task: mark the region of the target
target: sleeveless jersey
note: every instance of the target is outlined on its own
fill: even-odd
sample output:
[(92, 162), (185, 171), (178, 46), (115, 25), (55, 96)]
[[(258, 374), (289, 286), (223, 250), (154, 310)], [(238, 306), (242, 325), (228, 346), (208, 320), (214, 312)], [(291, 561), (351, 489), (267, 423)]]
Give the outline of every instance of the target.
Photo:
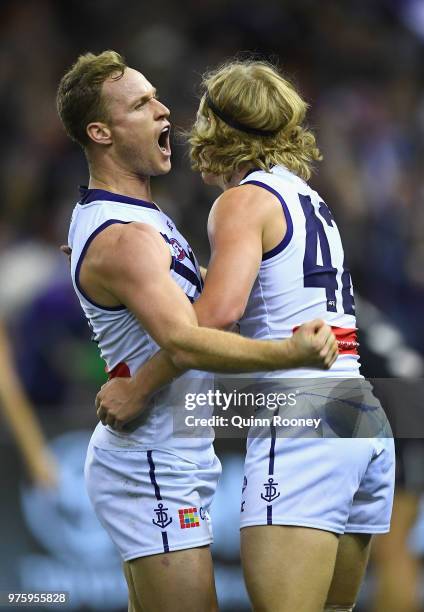
[(277, 376), (286, 377), (359, 376), (359, 358), (357, 348), (355, 308), (350, 274), (346, 263), (340, 235), (332, 213), (319, 194), (310, 188), (307, 183), (283, 167), (277, 165), (269, 172), (254, 169), (239, 184), (255, 184), (274, 194), (282, 205), (288, 229), (281, 243), (263, 256), (258, 275), (253, 286), (245, 312), (240, 322), (240, 331), (243, 335), (258, 339), (280, 339), (290, 337), (298, 326), (312, 319), (321, 318), (332, 327), (339, 344), (339, 356), (330, 370), (301, 369), (279, 372)]
[[(173, 221), (153, 203), (102, 190), (81, 188), (81, 198), (73, 212), (69, 233), (69, 244), (72, 249), (71, 262), (71, 273), (74, 287), (93, 334), (93, 340), (98, 343), (101, 356), (104, 360), (109, 377), (133, 375), (142, 364), (158, 351), (159, 347), (137, 319), (125, 306), (108, 307), (97, 304), (86, 295), (81, 286), (79, 278), (82, 263), (89, 246), (97, 235), (111, 224), (137, 222), (149, 224), (159, 232), (168, 245), (172, 258), (170, 274), (192, 303), (198, 297), (202, 289), (202, 281), (198, 264), (188, 243), (177, 229)], [(214, 457), (211, 438), (202, 437), (184, 438), (174, 430), (173, 408), (183, 414), (182, 393), (186, 381), (186, 390), (199, 393), (210, 387), (211, 374), (191, 370), (155, 394), (148, 408), (136, 422), (138, 426), (131, 432), (118, 432), (99, 423), (93, 435), (93, 444), (98, 447), (108, 449), (135, 447), (139, 450), (157, 449), (175, 453), (183, 457), (199, 459), (199, 452), (207, 461)], [(152, 274), (155, 274), (155, 262), (151, 261)]]

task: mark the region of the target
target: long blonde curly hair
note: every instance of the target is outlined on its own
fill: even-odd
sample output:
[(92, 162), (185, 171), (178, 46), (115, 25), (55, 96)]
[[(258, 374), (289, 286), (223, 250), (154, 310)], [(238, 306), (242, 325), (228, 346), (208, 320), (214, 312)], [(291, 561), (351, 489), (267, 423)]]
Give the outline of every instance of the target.
[[(308, 106), (295, 89), (278, 71), (274, 66), (266, 62), (249, 60), (245, 61), (229, 61), (217, 69), (204, 75), (202, 81), (203, 92), (195, 122), (188, 134), (192, 166), (194, 170), (220, 175), (228, 179), (244, 165), (250, 164), (268, 172), (273, 165), (283, 165), (304, 180), (310, 179), (312, 163), (321, 160), (321, 155), (312, 132), (302, 125)], [(270, 136), (250, 134), (230, 126), (218, 117), (208, 105), (208, 96), (222, 113), (246, 127), (273, 132)]]

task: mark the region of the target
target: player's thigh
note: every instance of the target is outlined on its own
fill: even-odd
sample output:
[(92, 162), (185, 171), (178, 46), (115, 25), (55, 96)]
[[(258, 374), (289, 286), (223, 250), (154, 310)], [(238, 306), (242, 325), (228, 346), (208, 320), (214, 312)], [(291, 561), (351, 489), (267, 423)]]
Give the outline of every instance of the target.
[(255, 612), (322, 612), (333, 574), (338, 546), (338, 536), (328, 531), (294, 526), (268, 525), (248, 527), (241, 529), (241, 551), (243, 568), (247, 589)]
[(396, 490), (394, 498), (393, 509), (391, 523), (391, 529), (389, 533), (376, 536), (373, 543), (372, 552), (372, 558), (378, 562), (384, 563), (391, 560), (396, 556), (396, 552), (406, 547), (406, 544), (409, 533), (416, 520), (418, 514), (420, 498), (418, 494), (402, 490)]
[(130, 567), (128, 562), (124, 562), (123, 567), (124, 575), (127, 583), (128, 591), (128, 612), (145, 612), (141, 606), (138, 601), (132, 576)]
[(140, 612), (217, 612), (218, 609), (214, 579), (212, 559), (209, 546), (189, 549), (134, 559), (126, 563), (130, 570), (137, 600), (141, 606)]
[(351, 533), (340, 536), (339, 541), (334, 572), (327, 598), (328, 605), (350, 606), (354, 606), (365, 572), (369, 557), (372, 536), (369, 534), (356, 534)]

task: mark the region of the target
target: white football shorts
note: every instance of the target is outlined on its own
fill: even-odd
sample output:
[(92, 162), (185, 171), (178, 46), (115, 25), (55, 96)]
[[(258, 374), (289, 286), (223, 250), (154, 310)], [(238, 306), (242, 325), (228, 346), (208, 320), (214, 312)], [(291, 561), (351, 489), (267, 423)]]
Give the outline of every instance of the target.
[(246, 455), (241, 510), (241, 527), (260, 525), (293, 525), (327, 530), (338, 534), (349, 533), (384, 533), (389, 531), (393, 498), (395, 467), (393, 438), (322, 439), (292, 439), (271, 437), (267, 439), (257, 437), (251, 441)]
[(296, 416), (319, 419), (320, 425), (316, 429), (286, 428), (278, 425), (256, 431), (252, 429), (248, 439), (241, 507), (241, 527), (260, 525), (294, 525), (327, 530), (338, 534), (349, 533), (384, 533), (389, 531), (394, 492), (395, 464), (394, 442), (387, 418), (378, 400), (373, 396), (371, 387), (366, 381), (345, 381), (327, 388), (324, 394), (317, 384), (306, 383), (295, 406), (289, 409), (281, 409), (278, 415), (288, 417), (287, 421)]
[(90, 443), (85, 466), (85, 477), (88, 493), (98, 518), (117, 547), (124, 561), (144, 556), (208, 545), (213, 541), (209, 509), (221, 472), (221, 464), (216, 456), (206, 464), (194, 463), (173, 454), (157, 450), (107, 450), (99, 448)]

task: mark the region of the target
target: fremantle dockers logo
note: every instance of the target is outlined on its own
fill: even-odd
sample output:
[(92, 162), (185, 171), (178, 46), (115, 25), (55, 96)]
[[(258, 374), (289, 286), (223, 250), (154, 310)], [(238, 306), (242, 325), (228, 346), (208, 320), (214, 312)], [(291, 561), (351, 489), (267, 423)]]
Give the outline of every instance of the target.
[(280, 496), (280, 492), (277, 493), (277, 489), (278, 483), (273, 481), (275, 480), (272, 477), (268, 479), (268, 483), (264, 483), (265, 490), (265, 494), (261, 494), (261, 498), (267, 502), (269, 503), (273, 501), (279, 497)]
[(159, 503), (157, 508), (153, 510), (156, 514), (156, 520), (152, 519), (152, 523), (164, 530), (172, 521), (172, 517), (168, 518), (168, 508), (164, 508), (164, 504)]
[(184, 249), (181, 245), (175, 238), (171, 238), (169, 241), (172, 247), (176, 257), (178, 261), (180, 261), (184, 260), (187, 255)]

